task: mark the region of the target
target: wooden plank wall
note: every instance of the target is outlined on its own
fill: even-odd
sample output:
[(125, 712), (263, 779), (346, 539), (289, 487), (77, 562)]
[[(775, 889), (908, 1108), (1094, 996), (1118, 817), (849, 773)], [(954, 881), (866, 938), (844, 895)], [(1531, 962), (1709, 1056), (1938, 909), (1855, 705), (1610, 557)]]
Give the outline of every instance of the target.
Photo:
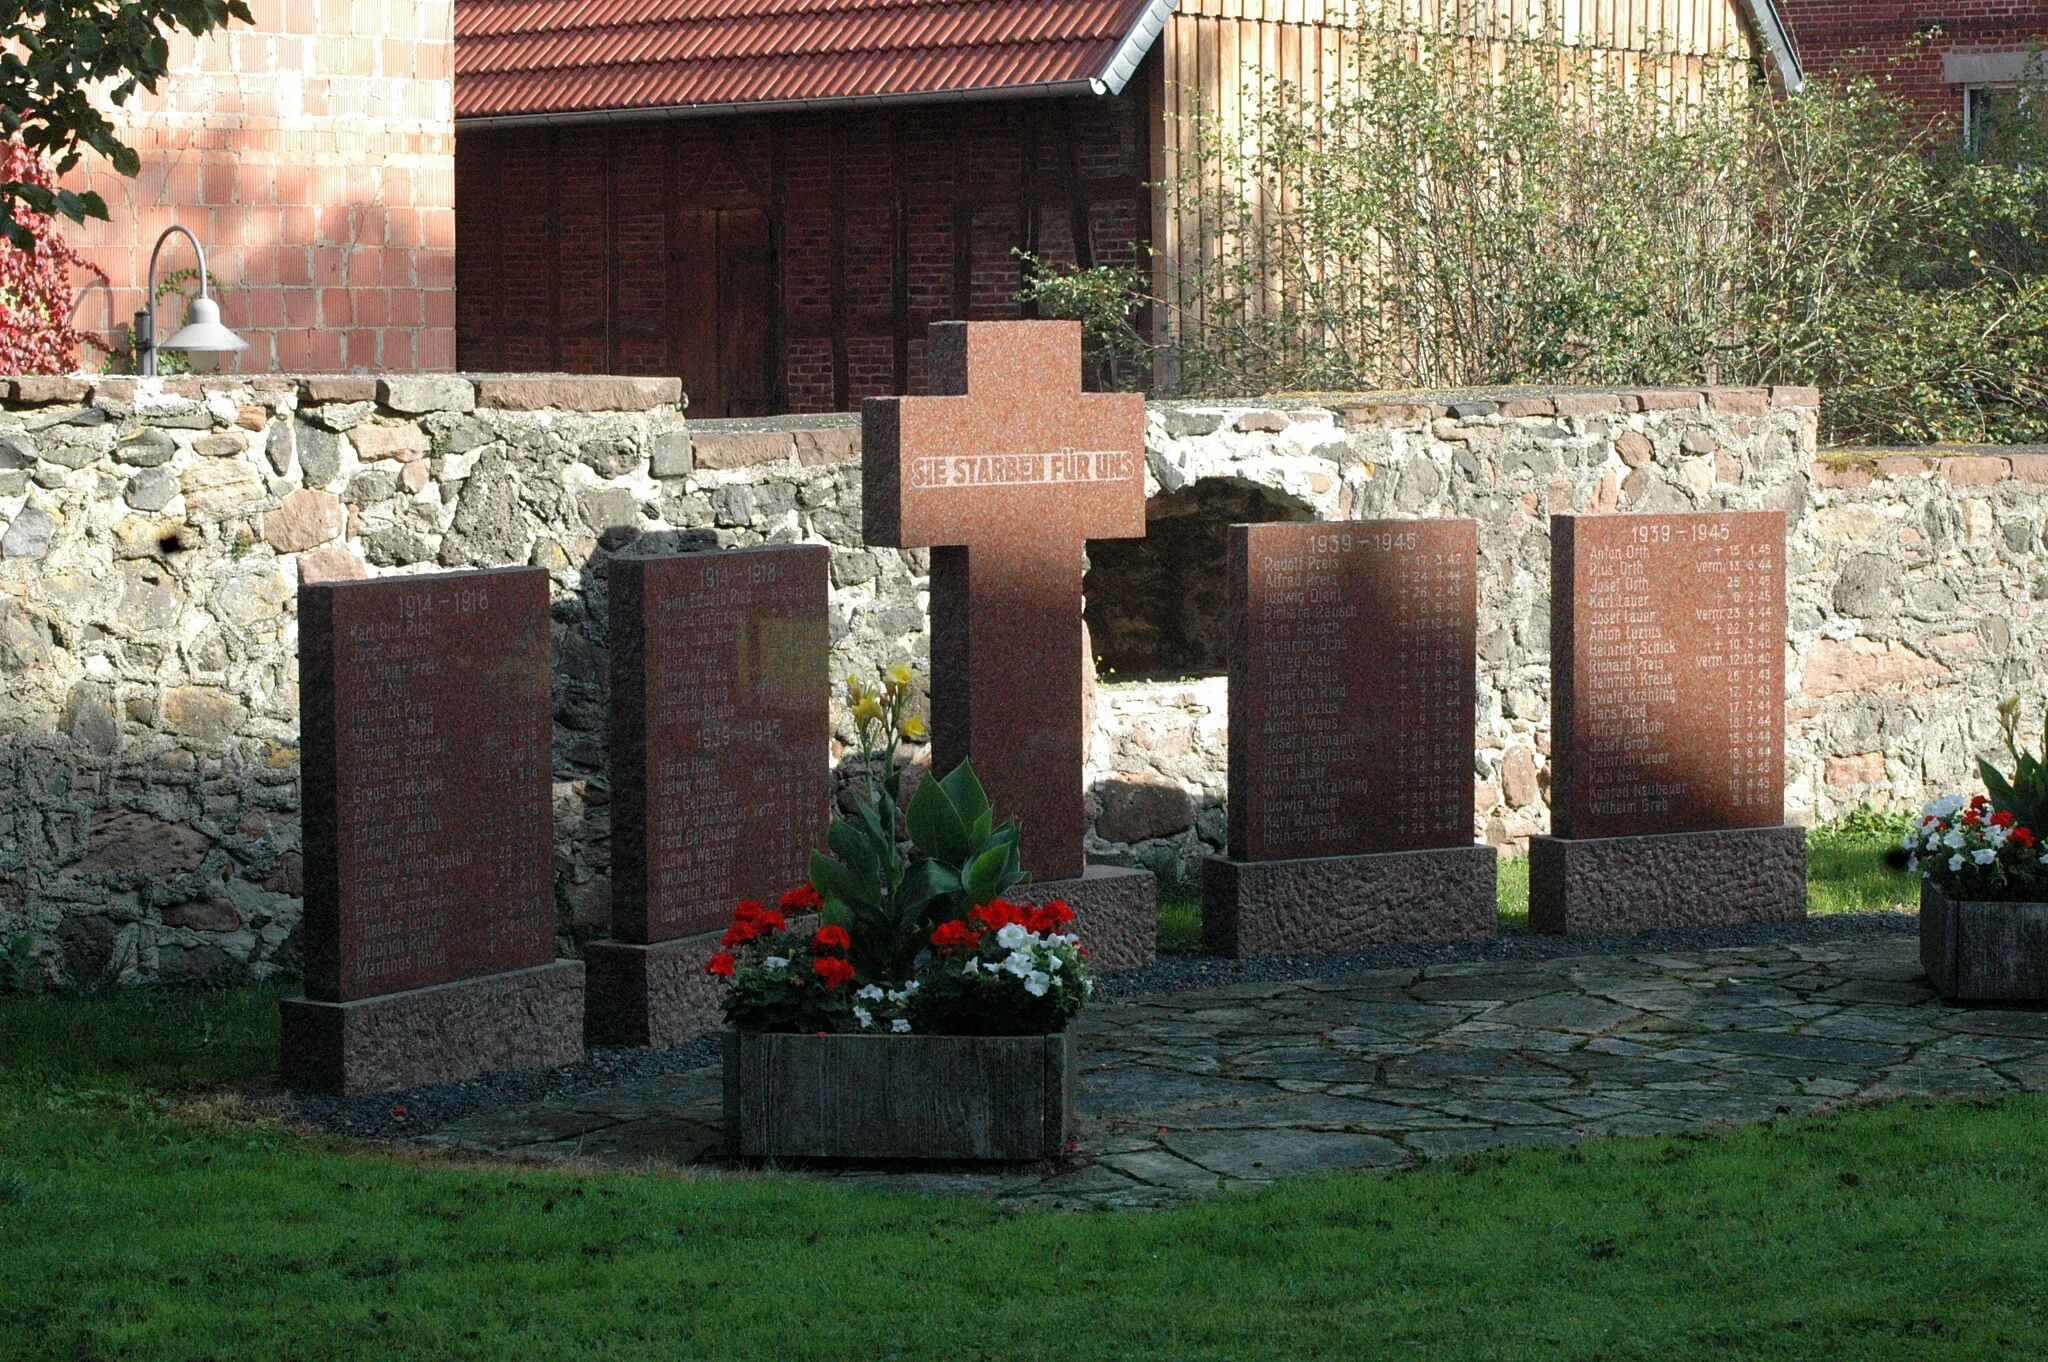
[[(1736, 0), (1183, 0), (1163, 32), (1150, 90), (1155, 136), (1151, 178), (1165, 185), (1199, 164), (1195, 132), (1198, 106), (1216, 116), (1225, 137), (1256, 147), (1260, 99), (1273, 79), (1334, 98), (1345, 92), (1361, 41), (1383, 41), (1386, 31), (1456, 35), (1498, 64), (1509, 43), (1558, 41), (1590, 54), (1602, 74), (1617, 76), (1631, 89), (1652, 81), (1661, 96), (1694, 103), (1754, 71), (1760, 50)], [(1203, 221), (1176, 205), (1170, 190), (1154, 194), (1154, 291), (1161, 298), (1174, 298), (1184, 251), (1215, 247)], [(1264, 279), (1265, 292), (1276, 300), (1286, 280), (1272, 273)], [(1170, 342), (1181, 318), (1169, 315), (1160, 324)], [(1209, 177), (1212, 188), (1222, 189), (1220, 170)]]

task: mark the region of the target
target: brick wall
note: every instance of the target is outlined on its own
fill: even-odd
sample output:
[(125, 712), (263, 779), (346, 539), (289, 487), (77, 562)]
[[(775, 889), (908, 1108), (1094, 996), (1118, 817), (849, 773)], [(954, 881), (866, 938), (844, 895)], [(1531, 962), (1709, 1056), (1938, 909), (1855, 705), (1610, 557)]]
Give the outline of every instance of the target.
[(1963, 87), (1943, 80), (1943, 56), (1955, 52), (2026, 51), (2031, 44), (2048, 41), (2048, 5), (2039, 0), (1779, 0), (1801, 62), (1808, 75), (1868, 75), (1886, 81), (1893, 90), (1914, 100), (1931, 123), (1961, 126)]
[[(138, 96), (123, 113), (124, 137), (141, 157), (142, 171), (131, 181), (90, 157), (70, 182), (106, 197), (112, 221), (70, 231), (82, 254), (109, 272), (113, 291), (91, 290), (80, 308), (81, 324), (94, 331), (124, 330), (139, 304), (152, 243), (173, 221), (192, 229), (205, 243), (224, 322), (250, 341), (241, 370), (448, 369), (454, 364), (455, 250), (450, 0), (249, 0), (256, 23), (172, 44), (172, 73), (156, 97)], [(166, 248), (162, 272), (192, 266), (190, 247), (179, 240)], [(160, 335), (183, 324), (179, 304), (167, 298), (159, 311)]]

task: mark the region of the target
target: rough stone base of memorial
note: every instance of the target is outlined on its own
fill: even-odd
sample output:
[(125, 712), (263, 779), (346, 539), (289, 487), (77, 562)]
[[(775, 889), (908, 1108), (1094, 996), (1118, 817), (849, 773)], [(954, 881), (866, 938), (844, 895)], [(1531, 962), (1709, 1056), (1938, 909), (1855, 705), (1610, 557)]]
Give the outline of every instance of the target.
[(1399, 944), (1491, 938), (1497, 926), (1497, 854), (1494, 848), (1475, 846), (1360, 855), (1246, 862), (1212, 856), (1203, 861), (1203, 942), (1209, 953), (1240, 957), (1285, 953), (1349, 951)]
[(1004, 897), (1019, 904), (1041, 904), (1055, 900), (1064, 900), (1076, 915), (1075, 927), (1089, 953), (1089, 963), (1098, 973), (1151, 965), (1156, 959), (1157, 890), (1155, 877), (1149, 871), (1108, 865), (1089, 865), (1081, 877), (1039, 881), (1009, 891)]
[(583, 1053), (584, 964), (580, 961), (558, 960), (550, 964), (467, 979), (404, 992), (339, 1003), (296, 998), (281, 1002), (281, 1069), (287, 1087), (347, 1096), (458, 1081), (496, 1072), (554, 1067), (578, 1061)]
[(1806, 919), (1806, 846), (1804, 829), (1794, 826), (1584, 839), (1532, 838), (1530, 856), (1530, 929), (1542, 933), (1598, 934)]
[(720, 1029), (725, 981), (705, 972), (705, 962), (720, 949), (720, 933), (714, 931), (647, 945), (610, 941), (589, 942), (585, 948), (586, 988), (585, 1039), (589, 1045), (666, 1047)]

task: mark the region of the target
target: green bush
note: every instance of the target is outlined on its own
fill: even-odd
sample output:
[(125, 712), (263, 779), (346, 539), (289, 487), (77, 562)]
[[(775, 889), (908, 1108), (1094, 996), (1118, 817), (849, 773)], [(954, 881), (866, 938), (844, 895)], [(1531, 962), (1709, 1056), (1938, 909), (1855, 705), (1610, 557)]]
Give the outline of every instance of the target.
[(1646, 81), (1628, 87), (1582, 48), (1542, 41), (1510, 43), (1477, 65), (1464, 38), (1366, 33), (1336, 95), (1272, 83), (1242, 128), (1197, 115), (1197, 155), (1163, 188), (1184, 226), (1179, 276), (1169, 288), (1176, 386), (1193, 393), (1560, 383), (1784, 383), (1822, 386), (1831, 437), (1910, 441), (2048, 438), (2048, 158), (2030, 100), (2015, 100), (1966, 148), (1950, 129), (1927, 127), (1879, 82), (1811, 83), (1794, 98), (1731, 83), (1680, 105)]

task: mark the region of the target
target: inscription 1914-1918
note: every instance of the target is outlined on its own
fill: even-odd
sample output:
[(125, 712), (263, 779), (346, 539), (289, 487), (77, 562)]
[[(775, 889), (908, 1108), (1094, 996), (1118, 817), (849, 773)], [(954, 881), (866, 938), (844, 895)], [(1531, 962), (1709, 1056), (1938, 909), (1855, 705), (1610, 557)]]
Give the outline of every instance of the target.
[(1553, 823), (1558, 837), (1585, 838), (1772, 826), (1782, 822), (1785, 598), (1784, 515), (1775, 511), (1641, 516), (1553, 516)]
[(545, 963), (554, 955), (550, 668), (548, 576), (543, 569), (521, 568), (306, 585), (300, 594), (302, 755), (305, 792), (307, 995), (323, 1001), (347, 1001)]
[(1232, 526), (1230, 530), (1229, 842), (1232, 859), (1249, 860), (1339, 856), (1470, 845), (1473, 829), (1471, 756), (1475, 705), (1476, 521), (1441, 520)]
[(828, 552), (823, 546), (776, 546), (649, 559), (615, 559), (611, 567), (613, 933), (622, 941), (651, 944), (719, 926), (741, 898), (769, 899), (806, 878), (808, 852), (823, 838), (829, 802)]

